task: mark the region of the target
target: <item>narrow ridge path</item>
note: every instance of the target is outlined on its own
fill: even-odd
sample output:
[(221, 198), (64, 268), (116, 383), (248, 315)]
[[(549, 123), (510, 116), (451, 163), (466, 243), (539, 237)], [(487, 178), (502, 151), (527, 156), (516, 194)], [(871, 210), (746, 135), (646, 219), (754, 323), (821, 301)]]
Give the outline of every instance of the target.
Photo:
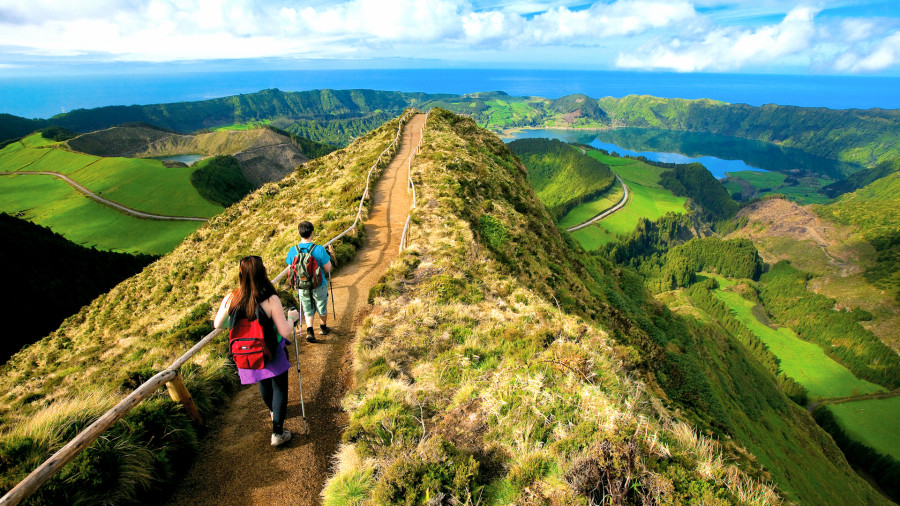
[[(365, 224), (366, 238), (354, 261), (336, 272), (333, 285), (337, 319), (328, 315), (335, 332), (312, 345), (300, 339), (300, 361), (308, 428), (307, 433), (302, 420), (296, 369), (289, 371), (290, 383), (288, 411), (285, 427), (293, 433), (293, 439), (281, 448), (270, 447), (271, 424), (268, 411), (261, 399), (256, 385), (242, 387), (220, 417), (214, 421), (202, 443), (198, 460), (172, 495), (169, 504), (190, 505), (281, 505), (315, 505), (321, 503), (320, 494), (347, 419), (340, 405), (343, 395), (352, 382), (352, 366), (349, 347), (361, 315), (367, 310), (368, 291), (380, 278), (397, 255), (404, 223), (409, 212), (410, 199), (407, 194), (407, 161), (418, 141), (425, 114), (413, 116), (404, 128), (399, 149), (372, 190), (373, 208)], [(283, 264), (269, 266), (270, 275), (279, 272)], [(293, 346), (289, 348), (292, 365), (295, 361)]]

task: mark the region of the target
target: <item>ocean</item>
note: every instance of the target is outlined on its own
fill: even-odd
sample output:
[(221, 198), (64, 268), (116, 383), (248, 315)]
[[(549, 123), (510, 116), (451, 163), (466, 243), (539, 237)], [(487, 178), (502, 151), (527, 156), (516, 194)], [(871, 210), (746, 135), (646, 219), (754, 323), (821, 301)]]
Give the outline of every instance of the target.
[(341, 89), (359, 88), (396, 91), (461, 94), (482, 91), (503, 91), (516, 96), (538, 96), (553, 98), (579, 92), (598, 99), (605, 96), (620, 97), (631, 94), (644, 94), (672, 98), (707, 98), (757, 106), (770, 103), (811, 107), (845, 108), (900, 108), (900, 77), (822, 76), (733, 74), (694, 74), (600, 71), (440, 69), (411, 69), (373, 70), (355, 70), (267, 71), (65, 76), (55, 77), (0, 77), (0, 112), (31, 118), (45, 118), (74, 109), (116, 105), (146, 104), (201, 100), (274, 88), (286, 91), (299, 91), (324, 88)]

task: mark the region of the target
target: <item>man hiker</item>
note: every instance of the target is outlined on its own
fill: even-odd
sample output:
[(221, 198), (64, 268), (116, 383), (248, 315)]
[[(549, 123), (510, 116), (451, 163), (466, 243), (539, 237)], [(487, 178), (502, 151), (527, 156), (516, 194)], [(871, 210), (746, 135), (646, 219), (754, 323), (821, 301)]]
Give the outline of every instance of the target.
[[(323, 246), (313, 243), (311, 239), (315, 228), (310, 221), (304, 221), (298, 224), (298, 229), (301, 239), (299, 244), (290, 248), (286, 260), (289, 266), (293, 265), (295, 258), (299, 255), (298, 264), (304, 270), (309, 266), (314, 266), (321, 278), (317, 281), (313, 280), (308, 287), (302, 281), (298, 290), (298, 297), (302, 311), (306, 321), (307, 331), (306, 338), (308, 342), (316, 342), (315, 334), (313, 328), (313, 315), (318, 312), (321, 322), (320, 327), (322, 335), (328, 335), (331, 329), (327, 325), (327, 313), (328, 293), (326, 273), (330, 273), (333, 266), (330, 255)], [(309, 272), (309, 276), (314, 276), (315, 272)]]

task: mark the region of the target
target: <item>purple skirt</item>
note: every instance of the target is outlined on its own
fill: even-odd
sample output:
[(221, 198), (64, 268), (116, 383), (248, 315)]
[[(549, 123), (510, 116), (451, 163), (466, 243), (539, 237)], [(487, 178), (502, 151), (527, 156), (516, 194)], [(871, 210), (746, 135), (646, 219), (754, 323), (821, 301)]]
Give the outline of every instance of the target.
[(257, 383), (262, 380), (275, 377), (287, 371), (291, 366), (287, 356), (286, 347), (289, 340), (282, 338), (280, 342), (280, 351), (275, 351), (275, 359), (266, 364), (263, 369), (244, 369), (238, 368), (238, 372), (241, 384), (245, 385)]

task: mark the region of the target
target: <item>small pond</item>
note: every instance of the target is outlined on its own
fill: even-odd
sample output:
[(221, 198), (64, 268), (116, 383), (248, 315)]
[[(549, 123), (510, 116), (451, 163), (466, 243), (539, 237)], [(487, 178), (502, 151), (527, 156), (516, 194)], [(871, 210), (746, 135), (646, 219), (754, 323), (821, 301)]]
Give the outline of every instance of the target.
[(192, 166), (192, 165), (206, 156), (201, 154), (184, 154), (180, 155), (176, 155), (157, 157), (152, 158), (162, 161), (175, 161), (183, 163), (188, 166)]

